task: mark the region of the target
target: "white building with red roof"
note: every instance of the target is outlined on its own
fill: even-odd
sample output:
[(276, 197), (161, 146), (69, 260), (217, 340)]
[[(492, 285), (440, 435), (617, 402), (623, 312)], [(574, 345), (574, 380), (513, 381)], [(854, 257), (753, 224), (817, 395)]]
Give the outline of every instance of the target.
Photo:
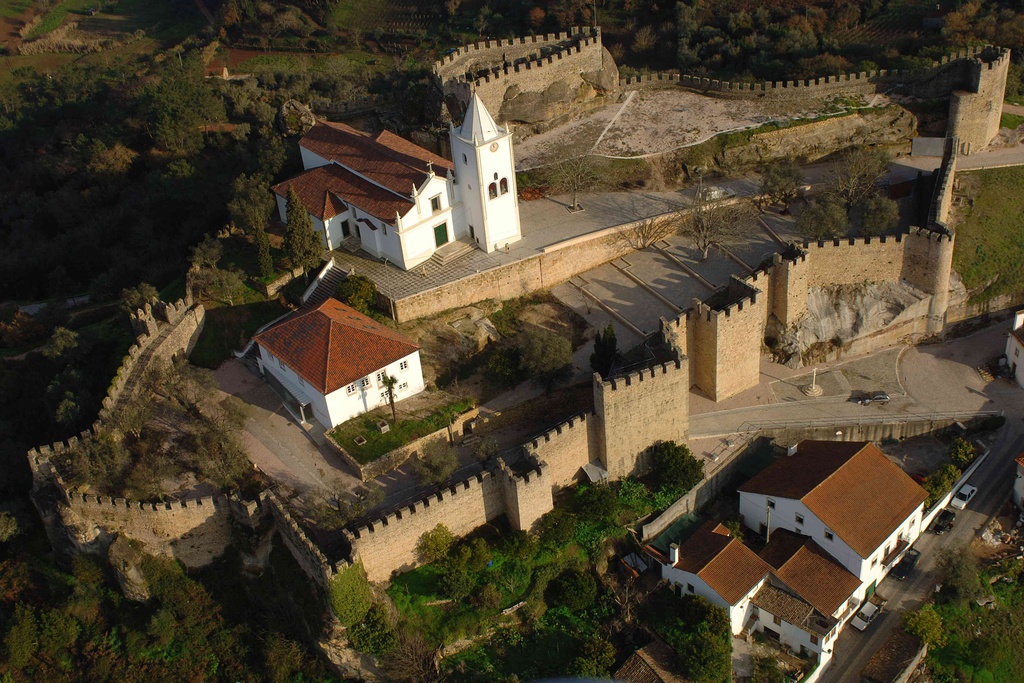
[(1013, 499), (1018, 508), (1024, 510), (1024, 453), (1021, 453), (1016, 459), (1016, 475), (1013, 492)]
[(389, 402), (384, 377), (394, 377), (397, 381), (394, 391), (396, 402), (423, 391), (424, 386), (418, 346), (400, 334), (330, 297), (318, 306), (302, 311), (255, 336), (259, 351), (259, 365), (268, 382), (281, 395), (289, 409), (297, 418), (305, 422), (315, 419), (327, 428), (332, 427)]
[(1015, 313), (1011, 330), (1008, 337), (1005, 352), (1011, 375), (1020, 386), (1024, 389), (1024, 309)]
[(318, 121), (299, 142), (305, 173), (274, 186), (281, 221), (287, 221), (286, 200), (290, 189), (295, 189), (328, 249), (334, 250), (346, 240), (363, 251), (408, 270), (430, 259), (437, 250), (455, 241), (468, 242), (488, 253), (505, 248), (521, 239), (511, 132), (498, 126), (474, 93), (462, 125), (449, 131), (454, 163), (385, 130), (376, 137), (341, 123)]

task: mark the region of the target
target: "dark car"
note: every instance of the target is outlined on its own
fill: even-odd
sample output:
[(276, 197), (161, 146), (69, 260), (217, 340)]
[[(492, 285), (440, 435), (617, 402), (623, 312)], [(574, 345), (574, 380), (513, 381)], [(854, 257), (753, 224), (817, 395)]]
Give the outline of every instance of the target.
[(876, 391), (871, 394), (870, 398), (872, 403), (878, 403), (883, 405), (887, 404), (890, 400), (889, 395), (884, 391)]
[(899, 563), (895, 566), (891, 572), (891, 576), (900, 581), (905, 580), (915, 567), (920, 557), (920, 552), (914, 549), (909, 549)]
[(939, 514), (930, 526), (930, 531), (936, 534), (940, 534), (944, 533), (952, 528), (956, 517), (956, 513), (949, 509), (945, 509)]
[(862, 405), (868, 405), (873, 403), (886, 404), (890, 401), (889, 395), (884, 391), (867, 392), (857, 391), (851, 394), (849, 401)]

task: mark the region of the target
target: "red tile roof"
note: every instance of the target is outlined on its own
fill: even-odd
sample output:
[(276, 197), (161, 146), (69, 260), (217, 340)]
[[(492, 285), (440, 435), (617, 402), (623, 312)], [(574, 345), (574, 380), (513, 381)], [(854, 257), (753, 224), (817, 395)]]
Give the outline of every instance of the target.
[(884, 455), (874, 444), (863, 442), (803, 441), (798, 447), (797, 454), (781, 458), (740, 487), (739, 491), (801, 500), (821, 521), (863, 558), (867, 558), (927, 499), (927, 492)]
[(1010, 334), (1024, 347), (1024, 326), (1011, 331)]
[(686, 679), (676, 672), (677, 658), (675, 651), (660, 640), (656, 640), (645, 647), (634, 652), (614, 675), (616, 681), (621, 681), (625, 683), (686, 683)]
[(715, 522), (708, 522), (689, 538), (680, 548), (679, 559), (674, 566), (678, 569), (699, 576), (720, 596), (732, 605), (737, 604), (759, 582), (771, 571), (771, 567), (740, 541), (731, 537), (729, 531), (722, 525)]
[(287, 198), (289, 188), (294, 187), (308, 212), (321, 220), (326, 220), (346, 210), (343, 202), (347, 202), (367, 213), (391, 225), (395, 224), (396, 214), (404, 215), (415, 206), (409, 197), (397, 195), (366, 180), (337, 164), (330, 164), (309, 170), (298, 176), (275, 185), (272, 189), (277, 195)]
[(1024, 467), (1024, 452), (1022, 452), (1016, 459), (1015, 461), (1019, 466)]
[(454, 168), (451, 162), (389, 132), (385, 131), (376, 137), (341, 123), (318, 121), (299, 142), (300, 146), (326, 159), (334, 161), (382, 186), (406, 196), (410, 195), (414, 187), (419, 188), (427, 178), (428, 162), (438, 169), (439, 174)]
[(256, 336), (257, 343), (282, 361), (318, 392), (327, 395), (383, 368), (418, 350), (419, 346), (392, 330), (334, 299), (329, 298), (318, 306), (287, 319)]
[(770, 541), (758, 555), (774, 568), (776, 576), (822, 614), (830, 617), (847, 601), (860, 586), (859, 579), (836, 561), (814, 539), (782, 529), (772, 532)]

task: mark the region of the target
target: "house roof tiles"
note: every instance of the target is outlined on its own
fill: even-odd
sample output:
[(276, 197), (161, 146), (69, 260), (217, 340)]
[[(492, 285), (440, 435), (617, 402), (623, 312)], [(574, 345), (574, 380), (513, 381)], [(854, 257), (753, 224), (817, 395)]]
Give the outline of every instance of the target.
[(675, 673), (676, 653), (661, 640), (656, 640), (648, 645), (634, 652), (619, 669), (615, 674), (615, 680), (627, 683), (686, 683), (686, 679)]
[(778, 460), (739, 488), (741, 492), (755, 493), (784, 498), (798, 499), (832, 531), (863, 558), (867, 558), (927, 499), (927, 493), (873, 444), (864, 442), (803, 441), (795, 454)]
[(735, 605), (771, 571), (771, 567), (740, 541), (731, 537), (729, 531), (723, 525), (709, 522), (690, 537), (680, 548), (679, 559), (674, 566), (679, 570), (698, 575), (713, 590), (730, 604)]
[(330, 297), (318, 306), (286, 319), (256, 336), (257, 343), (278, 358), (312, 387), (322, 394), (327, 395), (383, 368), (418, 350), (418, 346), (398, 333)]
[(447, 171), (454, 168), (451, 162), (389, 132), (383, 132), (376, 137), (341, 123), (318, 121), (299, 142), (300, 146), (323, 158), (341, 165), (379, 185), (405, 196), (409, 196), (414, 188), (419, 188), (426, 179), (431, 165)]
[(283, 197), (287, 197), (289, 189), (293, 187), (309, 213), (322, 220), (327, 220), (345, 211), (347, 202), (378, 219), (393, 225), (397, 215), (404, 215), (415, 206), (408, 196), (400, 196), (362, 178), (358, 175), (336, 164), (328, 164), (310, 170), (274, 186), (271, 190)]
[(832, 615), (844, 605), (860, 586), (859, 579), (836, 561), (812, 538), (781, 529), (772, 532), (770, 541), (758, 555), (775, 569), (776, 576), (822, 614)]

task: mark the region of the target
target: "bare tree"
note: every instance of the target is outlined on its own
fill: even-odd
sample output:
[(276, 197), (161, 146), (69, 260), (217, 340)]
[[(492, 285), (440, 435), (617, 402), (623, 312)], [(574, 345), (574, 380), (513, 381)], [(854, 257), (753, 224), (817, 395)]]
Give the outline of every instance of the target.
[(708, 198), (704, 193), (698, 192), (691, 209), (678, 212), (674, 215), (679, 225), (679, 232), (692, 240), (694, 247), (701, 251), (702, 260), (706, 260), (712, 246), (726, 242), (737, 236), (743, 224), (750, 216), (750, 206), (746, 203), (727, 204), (721, 201)]
[(429, 645), (420, 633), (407, 629), (403, 629), (399, 632), (396, 644), (380, 659), (380, 669), (390, 680), (412, 683), (431, 683), (440, 679), (438, 667), (439, 655), (437, 650)]
[(634, 250), (646, 249), (659, 241), (677, 233), (679, 229), (679, 221), (675, 219), (674, 214), (659, 216), (643, 219), (632, 224), (624, 226), (618, 231), (617, 238), (620, 243)]
[(840, 156), (828, 179), (826, 192), (838, 198), (844, 205), (848, 214), (855, 205), (869, 198), (875, 191), (875, 183), (887, 172), (893, 157), (883, 150), (868, 148), (855, 148), (844, 151)]
[(570, 211), (578, 211), (582, 209), (578, 202), (578, 193), (583, 192), (593, 187), (598, 182), (598, 175), (594, 166), (593, 157), (588, 155), (576, 156), (571, 156), (571, 152), (563, 151), (567, 153), (558, 153), (562, 160), (555, 163), (549, 171), (552, 184), (561, 191), (571, 193), (571, 200)]

